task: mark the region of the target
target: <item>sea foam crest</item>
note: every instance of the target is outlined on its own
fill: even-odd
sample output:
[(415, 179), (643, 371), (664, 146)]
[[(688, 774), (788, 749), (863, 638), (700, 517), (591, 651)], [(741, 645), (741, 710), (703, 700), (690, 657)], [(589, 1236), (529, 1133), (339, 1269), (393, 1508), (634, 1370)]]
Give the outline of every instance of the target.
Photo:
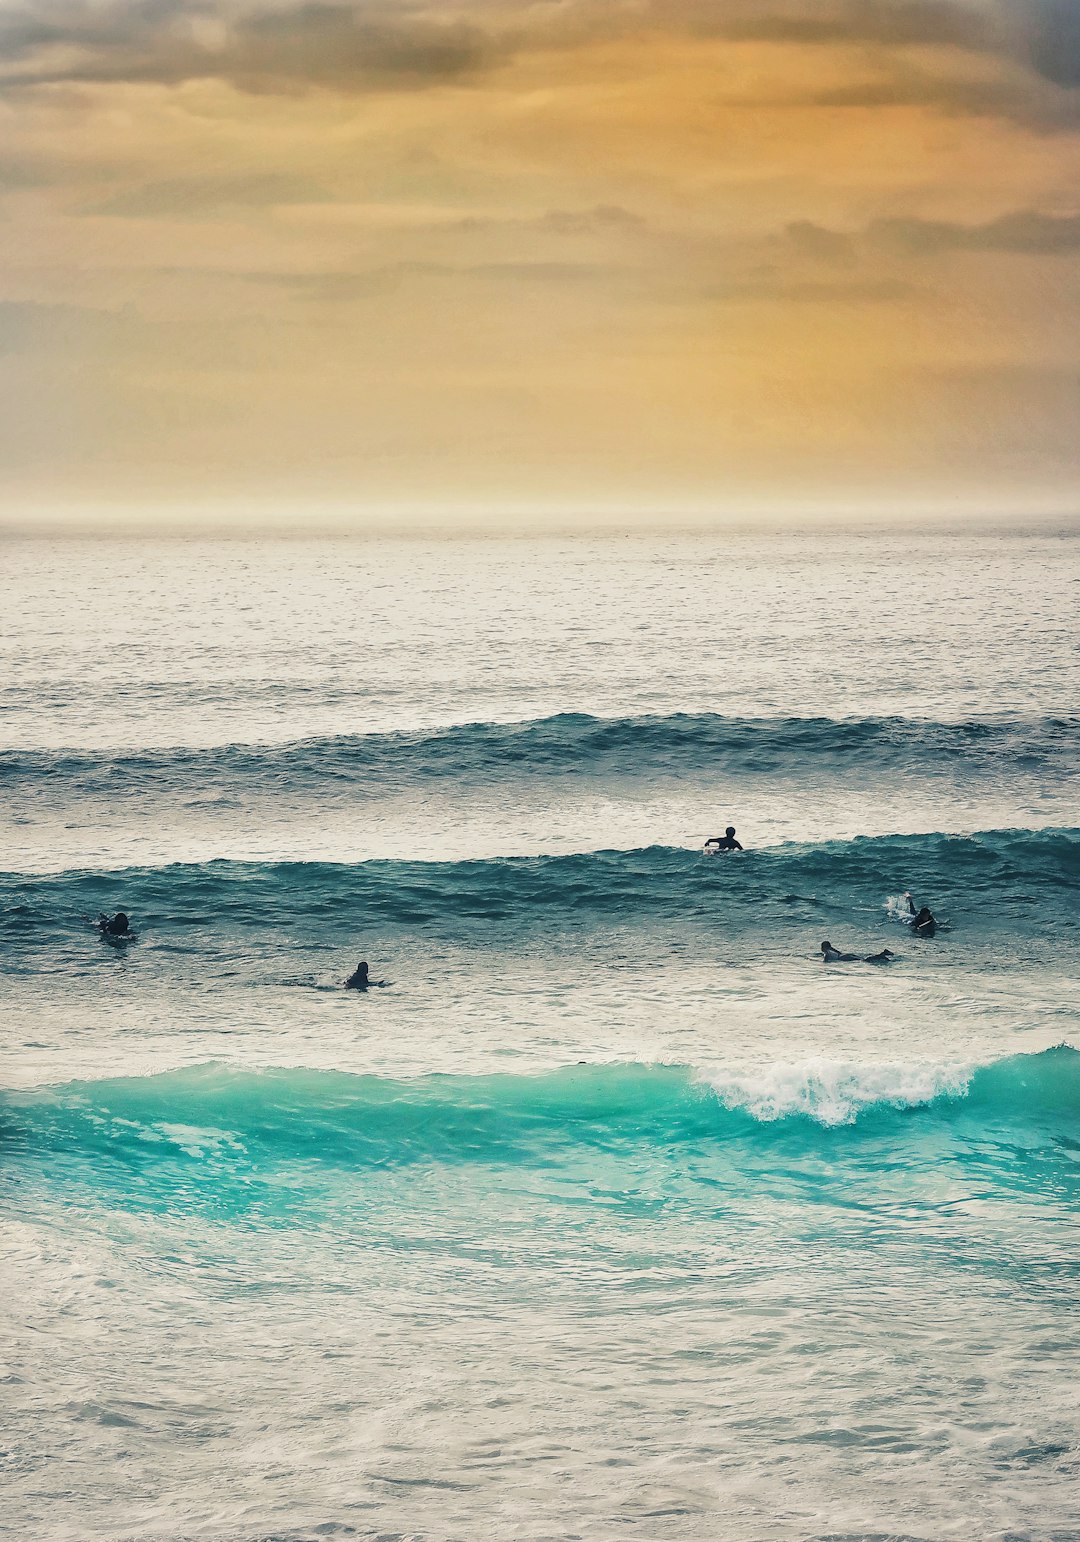
[(858, 1063), (814, 1057), (798, 1063), (774, 1064), (743, 1072), (720, 1069), (702, 1072), (702, 1078), (726, 1108), (745, 1112), (761, 1123), (802, 1115), (828, 1127), (854, 1123), (861, 1112), (873, 1106), (913, 1107), (929, 1103), (942, 1096), (959, 1097), (966, 1094), (976, 1067), (963, 1062), (900, 1062)]

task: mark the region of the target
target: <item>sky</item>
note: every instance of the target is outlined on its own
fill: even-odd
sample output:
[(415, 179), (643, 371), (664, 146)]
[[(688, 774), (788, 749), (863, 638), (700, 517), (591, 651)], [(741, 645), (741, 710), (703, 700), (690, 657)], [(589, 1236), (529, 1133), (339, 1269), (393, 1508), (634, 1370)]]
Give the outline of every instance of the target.
[(1077, 470), (1080, 396), (1080, 0), (123, 0), (0, 0), (0, 512), (132, 506), (411, 508), (715, 509), (776, 503), (1069, 504)]

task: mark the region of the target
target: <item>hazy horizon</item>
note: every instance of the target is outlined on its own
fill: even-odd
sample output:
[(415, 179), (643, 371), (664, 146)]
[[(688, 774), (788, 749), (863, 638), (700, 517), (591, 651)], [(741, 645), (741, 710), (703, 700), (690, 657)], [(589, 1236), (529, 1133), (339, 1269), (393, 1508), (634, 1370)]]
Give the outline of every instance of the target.
[(890, 502), (876, 506), (861, 500), (809, 504), (793, 501), (710, 508), (554, 505), (532, 507), (388, 505), (374, 508), (358, 504), (304, 506), (251, 500), (229, 504), (195, 503), (184, 505), (142, 501), (46, 506), (35, 504), (0, 506), (0, 541), (112, 537), (116, 539), (266, 540), (503, 539), (512, 540), (677, 537), (693, 540), (810, 533), (824, 537), (847, 534), (952, 533), (1080, 536), (1080, 511), (1073, 502), (1031, 500), (1026, 504), (1009, 501), (995, 506), (981, 500), (922, 500), (917, 503)]

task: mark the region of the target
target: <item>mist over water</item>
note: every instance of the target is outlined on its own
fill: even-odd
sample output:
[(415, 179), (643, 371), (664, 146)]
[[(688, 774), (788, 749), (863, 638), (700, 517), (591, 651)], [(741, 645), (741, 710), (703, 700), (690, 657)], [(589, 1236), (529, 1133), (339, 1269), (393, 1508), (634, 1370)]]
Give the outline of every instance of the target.
[[(10, 1524), (24, 1536), (166, 1542), (367, 1537), (1064, 1537), (1072, 1534), (1080, 1429), (1075, 1406), (1080, 1027), (1080, 658), (1076, 646), (1077, 539), (920, 533), (490, 542), (12, 542), (5, 546), (0, 661), (0, 957), (5, 1052), (0, 1101), (0, 1195), (8, 1247), (1, 1269)], [(886, 902), (908, 888), (947, 925), (917, 939)], [(103, 941), (91, 919), (121, 907), (133, 917), (134, 941)], [(892, 964), (821, 964), (824, 937), (861, 957), (889, 947)], [(732, 822), (747, 851), (707, 860), (700, 844)], [(379, 985), (360, 995), (339, 987), (361, 956)]]

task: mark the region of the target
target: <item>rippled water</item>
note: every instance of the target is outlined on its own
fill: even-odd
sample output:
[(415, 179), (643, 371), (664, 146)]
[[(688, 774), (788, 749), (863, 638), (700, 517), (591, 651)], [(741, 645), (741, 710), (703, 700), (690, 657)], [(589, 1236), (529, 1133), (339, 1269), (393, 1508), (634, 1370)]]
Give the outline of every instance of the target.
[[(336, 1536), (570, 1538), (1073, 1537), (1080, 1436), (1075, 1397), (1080, 1030), (1080, 666), (1075, 535), (862, 535), (495, 542), (8, 543), (0, 553), (0, 964), (5, 1052), (0, 1107), (6, 1516), (16, 1536), (227, 1542)], [(932, 939), (914, 938), (886, 902), (909, 887), (947, 923)], [(889, 946), (893, 964), (821, 965), (821, 938), (863, 956)], [(117, 907), (132, 914), (134, 940), (106, 943), (90, 923)], [(733, 822), (747, 852), (706, 860), (700, 842)], [(339, 988), (360, 955), (381, 984), (361, 996)]]

